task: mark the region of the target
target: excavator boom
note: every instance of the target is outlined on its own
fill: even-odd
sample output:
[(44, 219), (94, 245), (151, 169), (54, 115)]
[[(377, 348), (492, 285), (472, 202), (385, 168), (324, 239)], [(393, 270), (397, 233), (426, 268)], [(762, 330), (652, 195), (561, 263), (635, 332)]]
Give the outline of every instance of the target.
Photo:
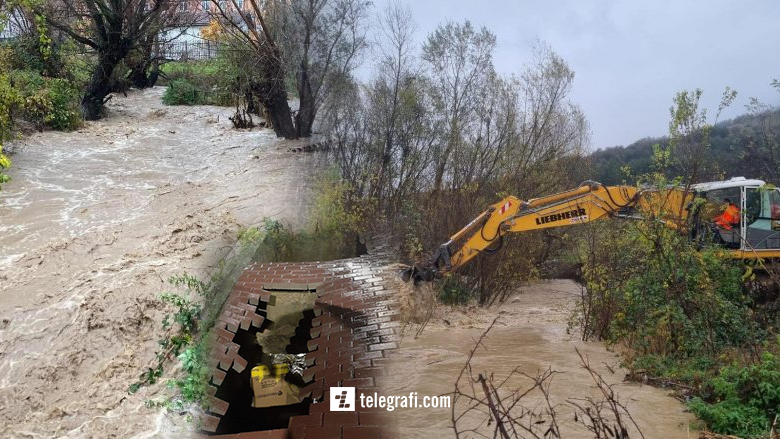
[(511, 195), (491, 206), (439, 247), (428, 265), (414, 268), (407, 275), (418, 281), (428, 281), (461, 267), (481, 253), (492, 254), (500, 248), (502, 236), (508, 232), (521, 232), (582, 224), (610, 217), (638, 217), (637, 212), (644, 216), (651, 215), (665, 222), (672, 227), (677, 227), (685, 221), (687, 214), (685, 207), (693, 196), (678, 188), (659, 190), (641, 190), (632, 186), (605, 186), (597, 182), (587, 181), (575, 189), (544, 197), (523, 201)]

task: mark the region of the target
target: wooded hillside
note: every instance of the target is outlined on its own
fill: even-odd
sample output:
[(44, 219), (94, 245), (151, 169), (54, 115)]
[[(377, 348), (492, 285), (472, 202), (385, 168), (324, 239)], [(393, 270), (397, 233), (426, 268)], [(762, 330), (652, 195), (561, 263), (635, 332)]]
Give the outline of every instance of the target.
[[(715, 124), (710, 131), (710, 153), (714, 159), (721, 177), (726, 178), (741, 176), (764, 179), (777, 184), (780, 178), (780, 109), (765, 110), (758, 112), (750, 112), (742, 116)], [(651, 170), (653, 151), (653, 145), (668, 146), (669, 136), (643, 138), (627, 146), (619, 146), (596, 150), (590, 155), (593, 179), (606, 184), (633, 183), (633, 179), (623, 170), (627, 166), (632, 176), (644, 174)]]

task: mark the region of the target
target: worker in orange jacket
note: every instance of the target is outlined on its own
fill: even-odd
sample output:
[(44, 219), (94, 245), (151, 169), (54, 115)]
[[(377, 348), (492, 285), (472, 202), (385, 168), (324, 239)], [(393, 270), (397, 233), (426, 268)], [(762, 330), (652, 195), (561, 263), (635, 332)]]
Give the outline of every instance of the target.
[(716, 225), (726, 230), (731, 231), (733, 226), (739, 224), (740, 220), (740, 209), (736, 205), (732, 203), (730, 199), (727, 198), (723, 200), (727, 205), (723, 213), (719, 215), (713, 219)]

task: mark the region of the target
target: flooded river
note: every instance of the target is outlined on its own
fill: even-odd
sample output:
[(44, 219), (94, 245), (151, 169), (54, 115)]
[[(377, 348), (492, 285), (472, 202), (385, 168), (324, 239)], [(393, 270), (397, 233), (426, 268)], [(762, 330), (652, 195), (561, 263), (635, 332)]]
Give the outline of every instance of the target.
[(202, 276), (232, 247), (238, 228), (258, 223), (266, 215), (296, 226), (304, 226), (319, 155), (295, 154), (269, 130), (236, 131), (228, 121), (232, 109), (212, 107), (166, 107), (160, 103), (162, 88), (113, 97), (107, 118), (71, 133), (46, 132), (32, 135), (14, 145), (12, 179), (0, 192), (0, 437), (67, 437), (72, 438), (155, 437), (176, 428), (164, 413), (144, 407), (145, 400), (156, 396), (163, 386), (143, 389), (133, 396), (126, 389), (154, 359), (163, 312), (156, 299), (170, 275), (186, 272)]
[[(407, 395), (412, 391), (421, 396), (445, 395), (454, 391), (456, 382), (476, 341), (496, 316), (500, 318), (472, 359), (473, 377), (482, 372), (485, 376), (493, 375), (495, 382), (503, 381), (515, 369), (533, 377), (548, 367), (557, 372), (551, 381), (550, 398), (554, 405), (559, 427), (563, 438), (592, 438), (585, 428), (574, 420), (574, 410), (567, 401), (600, 396), (587, 371), (581, 367), (575, 348), (586, 355), (591, 365), (615, 390), (646, 438), (684, 439), (697, 437), (697, 432), (688, 429), (693, 416), (685, 411), (683, 405), (662, 389), (622, 382), (627, 371), (619, 367), (620, 359), (600, 343), (579, 341), (579, 335), (567, 333), (567, 324), (574, 302), (580, 291), (574, 282), (561, 280), (541, 283), (526, 287), (502, 306), (486, 309), (474, 307), (456, 310), (440, 307), (421, 335), (415, 338), (415, 327), (407, 327), (397, 358), (392, 367), (387, 395)], [(397, 409), (393, 416), (398, 420), (402, 438), (445, 438), (456, 437), (452, 428), (453, 411), (447, 408)], [(477, 427), (474, 432), (463, 434), (463, 438), (493, 437), (494, 424), (487, 425), (487, 417), (474, 412), (460, 419), (460, 427)], [(510, 391), (529, 388), (532, 380), (515, 373), (501, 388), (502, 399)], [(513, 413), (520, 414), (519, 406), (532, 410), (543, 408), (544, 401), (537, 391), (523, 398)], [(464, 411), (461, 404), (456, 411), (456, 416), (462, 415)], [(484, 399), (484, 392), (475, 395)], [(631, 437), (641, 437), (633, 431)]]

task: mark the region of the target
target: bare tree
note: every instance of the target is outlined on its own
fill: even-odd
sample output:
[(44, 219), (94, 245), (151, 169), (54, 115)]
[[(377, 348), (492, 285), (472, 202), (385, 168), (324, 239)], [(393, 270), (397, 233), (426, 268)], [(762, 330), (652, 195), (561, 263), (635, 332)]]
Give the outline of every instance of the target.
[(397, 139), (402, 108), (401, 96), (402, 90), (414, 78), (413, 55), (413, 37), (415, 26), (410, 10), (402, 6), (396, 1), (388, 4), (380, 16), (378, 40), (375, 44), (379, 51), (379, 60), (372, 90), (372, 100), (382, 108), (378, 121), (381, 139), (381, 159), (378, 164), (377, 175), (371, 191), (372, 196), (384, 197), (385, 181), (392, 178), (395, 170), (390, 164), (398, 146)]
[(266, 16), (276, 17), (276, 10), (285, 8), (285, 3), (272, 1), (264, 3), (262, 8), (256, 0), (249, 0), (250, 13), (244, 12), (236, 0), (230, 0), (230, 6), (223, 1), (212, 0), (214, 16), (219, 22), (234, 50), (245, 52), (247, 56), (245, 68), (253, 71), (249, 78), (249, 87), (253, 96), (257, 98), (264, 109), (266, 117), (277, 135), (289, 139), (297, 138), (293, 117), (287, 98), (287, 92), (285, 84), (288, 68), (279, 43)]
[(432, 158), (431, 146), (437, 138), (437, 132), (430, 129), (434, 124), (429, 80), (418, 69), (413, 42), (414, 25), (409, 11), (396, 3), (391, 3), (380, 13), (377, 30), (375, 75), (366, 86), (354, 85), (349, 100), (342, 97), (330, 100), (324, 109), (324, 122), (335, 155), (343, 174), (355, 189), (354, 195), (371, 199), (389, 218), (393, 218), (407, 200), (421, 189), (430, 187), (428, 175)]
[(353, 71), (356, 65), (360, 53), (366, 46), (364, 22), (371, 3), (363, 0), (290, 0), (287, 24), (283, 30), (285, 45), (285, 55), (291, 65), (297, 66), (295, 70), (295, 81), (300, 103), (299, 109), (295, 116), (296, 134), (300, 137), (311, 136), (316, 114), (335, 86)]
[[(539, 48), (532, 62), (520, 77), (504, 77), (494, 72), (491, 58), (496, 38), (486, 29), (476, 30), (468, 23), (442, 25), (427, 38), (419, 59), (413, 41), (410, 13), (392, 3), (380, 16), (378, 30), (379, 44), (374, 45), (378, 60), (372, 80), (366, 85), (351, 84), (349, 93), (329, 102), (324, 112), (332, 153), (353, 190), (349, 196), (362, 198), (363, 204), (380, 210), (398, 233), (407, 238), (409, 254), (419, 258), (422, 247), (430, 248), (457, 230), (483, 206), (493, 201), (498, 193), (514, 193), (529, 196), (556, 191), (574, 184), (571, 170), (588, 139), (587, 123), (581, 110), (569, 100), (574, 74), (562, 59), (546, 47)], [(494, 259), (481, 258), (460, 281), (469, 289), (484, 291), (479, 302), (490, 303), (489, 292), (507, 290), (496, 282), (516, 283), (522, 275), (531, 271), (517, 265), (528, 260), (529, 246), (517, 245), (524, 257), (507, 253)], [(533, 248), (544, 258), (546, 241), (539, 240)], [(502, 260), (505, 269), (499, 273), (498, 268)]]
[[(235, 0), (231, 0), (233, 8), (227, 8), (219, 0), (212, 0), (219, 17), (232, 37), (239, 45), (249, 49), (254, 56), (252, 63), (257, 72), (252, 88), (270, 117), (270, 121), (278, 136), (292, 138), (311, 136), (317, 113), (334, 88), (347, 79), (356, 65), (359, 53), (366, 45), (363, 25), (370, 3), (359, 0), (307, 0), (269, 1), (260, 6), (256, 0), (250, 0), (251, 13), (235, 14), (241, 9)], [(300, 103), (298, 111), (293, 114), (287, 101), (287, 91), (285, 85), (288, 77), (293, 79)]]
[[(780, 181), (780, 129), (780, 112), (768, 104), (762, 102), (755, 98), (751, 98), (747, 107), (748, 113), (756, 119), (757, 126), (753, 129), (748, 130), (740, 136), (746, 151), (746, 159), (756, 167), (756, 174), (768, 181)], [(774, 79), (770, 85), (780, 93), (780, 81)]]
[[(580, 151), (586, 146), (589, 133), (585, 117), (580, 108), (568, 101), (574, 78), (574, 73), (560, 56), (543, 43), (537, 43), (532, 61), (523, 72), (519, 80), (518, 87), (519, 98), (517, 102), (518, 124), (518, 146), (511, 151), (510, 160), (514, 167), (514, 171), (510, 170), (517, 185), (521, 185), (523, 179), (528, 178), (530, 169), (542, 167), (562, 156)], [(551, 188), (540, 188), (540, 190), (548, 190)]]
[(432, 82), (435, 108), (440, 115), (445, 126), (446, 134), (436, 146), (434, 178), (434, 191), (440, 191), (453, 151), (461, 147), (464, 142), (463, 137), (469, 133), (468, 126), (475, 116), (477, 95), (495, 74), (492, 62), (492, 56), (496, 43), (495, 35), (483, 27), (478, 31), (467, 21), (462, 24), (450, 22), (440, 26), (429, 36), (423, 47), (422, 59), (426, 62)]

